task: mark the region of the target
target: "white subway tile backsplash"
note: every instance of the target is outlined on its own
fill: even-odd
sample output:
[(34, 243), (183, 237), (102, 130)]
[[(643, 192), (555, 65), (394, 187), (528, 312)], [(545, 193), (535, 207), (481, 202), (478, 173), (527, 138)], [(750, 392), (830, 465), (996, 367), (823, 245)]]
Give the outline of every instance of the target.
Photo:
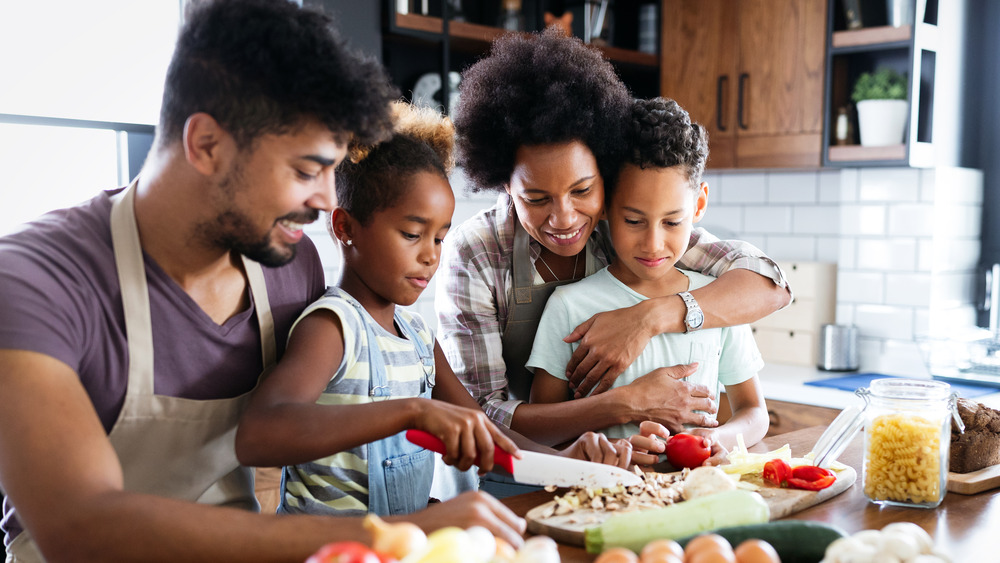
[(763, 206), (749, 205), (744, 208), (745, 213), (743, 230), (748, 233), (790, 233), (792, 229), (792, 207), (785, 205), (773, 205)]
[(869, 205), (847, 204), (841, 206), (840, 234), (845, 236), (856, 235), (885, 235), (887, 231), (887, 205)]
[(767, 202), (772, 203), (816, 203), (818, 199), (818, 176), (816, 172), (782, 172), (767, 174)]
[(794, 207), (792, 229), (795, 234), (831, 235), (838, 234), (840, 230), (840, 207), (831, 205), (802, 205)]
[(913, 324), (914, 320), (914, 312), (912, 308), (881, 305), (858, 305), (855, 314), (855, 322), (859, 327), (859, 335), (876, 338), (907, 340), (912, 340), (914, 336)]
[(841, 184), (841, 172), (833, 170), (824, 170), (817, 173), (818, 181), (818, 199), (819, 203), (833, 203), (838, 204), (842, 201)]
[(882, 350), (877, 368), (878, 373), (910, 377), (929, 377), (922, 353), (917, 343), (911, 340), (888, 339), (883, 342)]
[(740, 233), (745, 231), (743, 219), (744, 215), (744, 207), (735, 205), (710, 205), (706, 209), (706, 213), (703, 219), (695, 226), (700, 226), (705, 228), (720, 238), (732, 238), (730, 237), (724, 237), (722, 233)]
[(839, 270), (837, 280), (837, 303), (880, 304), (884, 303), (885, 277), (882, 273), (867, 273), (845, 270)]
[(816, 239), (816, 261), (838, 263), (840, 259), (840, 249), (841, 243), (840, 239), (834, 236), (818, 236)]
[(913, 272), (916, 268), (918, 255), (917, 250), (917, 240), (912, 238), (902, 238), (898, 239), (859, 239), (857, 246), (856, 268), (863, 270), (876, 270), (893, 272), (904, 271)]
[(888, 210), (888, 226), (887, 235), (892, 236), (932, 236), (940, 223), (933, 222), (940, 213), (935, 211), (932, 205), (920, 203), (891, 205)]
[(885, 275), (885, 304), (915, 307), (927, 306), (931, 299), (932, 292), (931, 288), (932, 280), (930, 274), (916, 274), (911, 272), (904, 274), (889, 273)]
[(920, 173), (918, 169), (904, 168), (866, 168), (860, 170), (858, 192), (859, 201), (880, 202), (917, 202), (920, 194)]
[(768, 255), (776, 260), (791, 261), (817, 261), (815, 237), (803, 236), (789, 236), (769, 235), (767, 238)]
[(855, 316), (855, 304), (838, 303), (836, 307), (836, 324), (843, 324), (847, 325), (856, 324), (854, 320)]
[(854, 203), (858, 201), (858, 192), (859, 182), (858, 180), (860, 173), (859, 169), (842, 169), (840, 172), (841, 185), (840, 183), (841, 193), (840, 201), (843, 203)]
[(856, 238), (850, 237), (843, 237), (840, 242), (838, 267), (842, 269), (856, 269), (856, 260), (858, 241)]
[(758, 173), (735, 173), (725, 174), (722, 179), (723, 189), (720, 202), (728, 204), (742, 203), (747, 204), (766, 204), (766, 174)]
[(721, 186), (720, 174), (716, 173), (707, 172), (702, 176), (702, 181), (708, 184), (708, 201), (710, 205), (721, 203), (720, 197), (722, 185)]

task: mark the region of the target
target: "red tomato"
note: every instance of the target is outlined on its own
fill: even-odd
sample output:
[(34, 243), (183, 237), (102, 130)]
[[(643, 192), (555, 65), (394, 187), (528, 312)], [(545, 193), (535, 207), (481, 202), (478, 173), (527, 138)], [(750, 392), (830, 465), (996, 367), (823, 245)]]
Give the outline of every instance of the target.
[(668, 439), (665, 445), (665, 453), (670, 464), (677, 468), (692, 468), (700, 466), (710, 457), (711, 452), (710, 448), (704, 445), (704, 438), (686, 433), (680, 433), (672, 436)]
[(792, 476), (792, 470), (787, 462), (781, 459), (774, 459), (765, 463), (762, 472), (762, 476), (765, 481), (775, 486), (779, 487), (786, 483), (788, 479)]
[(359, 542), (353, 541), (345, 541), (341, 542), (335, 542), (327, 544), (322, 547), (305, 562), (307, 563), (383, 563), (383, 559), (374, 551), (367, 546)]

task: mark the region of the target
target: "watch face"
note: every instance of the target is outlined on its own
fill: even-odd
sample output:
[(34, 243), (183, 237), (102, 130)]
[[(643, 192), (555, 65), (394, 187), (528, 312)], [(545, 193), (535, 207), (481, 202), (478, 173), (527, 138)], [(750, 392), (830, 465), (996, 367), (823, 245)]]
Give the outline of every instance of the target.
[(703, 323), (704, 319), (704, 314), (700, 311), (691, 311), (688, 315), (686, 321), (689, 327), (693, 329), (697, 329), (701, 327)]

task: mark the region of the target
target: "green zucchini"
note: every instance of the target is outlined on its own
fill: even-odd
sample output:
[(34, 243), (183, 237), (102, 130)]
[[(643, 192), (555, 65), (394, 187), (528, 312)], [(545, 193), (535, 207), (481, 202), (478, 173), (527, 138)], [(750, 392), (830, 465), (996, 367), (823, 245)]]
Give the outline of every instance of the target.
[(661, 538), (675, 539), (725, 527), (768, 522), (770, 514), (769, 507), (759, 494), (747, 490), (737, 489), (701, 497), (656, 509), (621, 513), (612, 516), (598, 526), (585, 530), (584, 536), (587, 553), (597, 554), (610, 547), (625, 547), (637, 553), (651, 540)]
[[(734, 548), (747, 539), (760, 539), (766, 541), (773, 546), (781, 558), (782, 563), (819, 563), (824, 557), (827, 546), (835, 540), (848, 535), (842, 529), (824, 523), (800, 520), (783, 520), (762, 524), (754, 524), (722, 528), (712, 531), (728, 540)], [(677, 541), (683, 546), (699, 534), (694, 534)]]

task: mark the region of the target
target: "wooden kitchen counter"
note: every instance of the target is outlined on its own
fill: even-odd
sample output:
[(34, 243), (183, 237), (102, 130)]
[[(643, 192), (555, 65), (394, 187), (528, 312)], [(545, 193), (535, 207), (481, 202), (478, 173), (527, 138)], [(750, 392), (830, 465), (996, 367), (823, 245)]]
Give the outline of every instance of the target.
[[(793, 515), (789, 519), (821, 521), (839, 527), (850, 534), (863, 529), (879, 529), (890, 522), (905, 521), (917, 523), (934, 538), (935, 545), (955, 562), (970, 561), (984, 561), (984, 548), (996, 544), (1000, 521), (1000, 488), (971, 496), (947, 493), (941, 505), (935, 509), (882, 507), (868, 501), (863, 494), (861, 480), (863, 437), (860, 432), (838, 460), (857, 469), (858, 480), (849, 490), (826, 502)], [(817, 426), (769, 438), (749, 449), (756, 452), (773, 450), (787, 443), (791, 446), (793, 456), (802, 456), (810, 451), (825, 427)], [(501, 501), (522, 517), (531, 509), (552, 499), (552, 493), (536, 492), (507, 498)], [(563, 563), (591, 562), (595, 558), (578, 546), (559, 545)]]

